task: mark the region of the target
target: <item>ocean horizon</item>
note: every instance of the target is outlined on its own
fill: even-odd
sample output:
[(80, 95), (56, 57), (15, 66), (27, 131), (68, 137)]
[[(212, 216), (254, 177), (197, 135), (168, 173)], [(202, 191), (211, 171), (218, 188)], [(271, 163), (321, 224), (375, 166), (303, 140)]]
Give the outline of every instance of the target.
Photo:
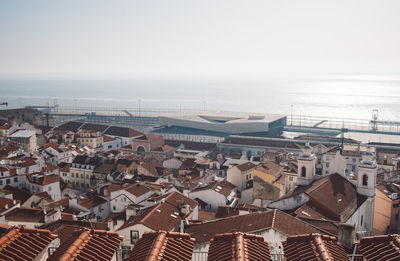
[(317, 75), (299, 77), (287, 76), (241, 79), (224, 78), (201, 79), (184, 79), (140, 78), (136, 79), (122, 78), (79, 78), (45, 77), (41, 78), (25, 77), (0, 77), (0, 102), (8, 102), (8, 108), (16, 108), (31, 105), (52, 105), (56, 104), (67, 107), (107, 107), (142, 108), (196, 110), (217, 110), (285, 114), (304, 115), (370, 119), (374, 109), (379, 109), (379, 119), (388, 120), (400, 120), (400, 75)]

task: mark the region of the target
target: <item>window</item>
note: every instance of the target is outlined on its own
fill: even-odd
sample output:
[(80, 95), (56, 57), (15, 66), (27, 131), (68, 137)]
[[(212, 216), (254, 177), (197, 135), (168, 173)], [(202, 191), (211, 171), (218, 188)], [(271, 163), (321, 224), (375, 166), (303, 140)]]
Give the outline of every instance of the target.
[(3, 181), (1, 179), (0, 181), (0, 185), (3, 185)]
[(114, 205), (113, 208), (114, 212), (116, 209), (116, 207)]
[(108, 149), (111, 149), (112, 147), (112, 145), (108, 145)]
[(133, 230), (131, 230), (130, 233), (131, 240), (131, 244), (135, 244), (136, 242), (139, 238), (139, 231)]
[(52, 189), (52, 187), (50, 185), (48, 188), (49, 193)]
[(74, 177), (74, 173), (71, 173), (71, 177)]
[(18, 178), (16, 176), (14, 179), (14, 182), (18, 182)]
[(363, 216), (362, 214), (360, 222), (360, 226), (363, 226)]
[(81, 174), (80, 177), (83, 178), (84, 178), (84, 174)]
[(8, 178), (6, 181), (6, 184), (10, 184), (11, 182), (10, 178), (9, 180)]
[(301, 169), (301, 177), (306, 177), (306, 168), (304, 165)]
[(363, 186), (367, 186), (368, 184), (368, 177), (365, 173), (362, 178), (362, 184)]
[(85, 185), (82, 181), (81, 186), (83, 189), (85, 186)]
[(356, 158), (354, 158), (352, 160), (354, 164), (356, 162)]
[(293, 177), (291, 175), (289, 178), (289, 181), (293, 181)]

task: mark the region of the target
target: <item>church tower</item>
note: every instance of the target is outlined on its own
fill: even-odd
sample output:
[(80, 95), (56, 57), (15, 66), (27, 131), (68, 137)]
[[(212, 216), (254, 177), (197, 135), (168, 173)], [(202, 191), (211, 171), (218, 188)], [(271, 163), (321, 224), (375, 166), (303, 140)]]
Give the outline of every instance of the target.
[(374, 154), (370, 151), (369, 147), (366, 152), (362, 154), (362, 160), (358, 166), (357, 183), (357, 192), (362, 195), (370, 197), (374, 197), (375, 195), (376, 184), (377, 166)]
[(316, 158), (314, 154), (313, 153), (313, 149), (310, 145), (308, 141), (305, 146), (302, 150), (302, 154), (299, 156), (297, 160), (298, 164), (297, 181), (297, 185), (300, 186), (307, 185), (311, 183), (314, 179), (316, 170), (315, 171)]

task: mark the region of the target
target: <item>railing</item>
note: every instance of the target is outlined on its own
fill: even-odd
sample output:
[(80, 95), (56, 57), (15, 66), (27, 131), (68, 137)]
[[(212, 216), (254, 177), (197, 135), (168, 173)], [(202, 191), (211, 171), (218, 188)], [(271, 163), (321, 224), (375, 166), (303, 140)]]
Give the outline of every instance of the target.
[[(207, 261), (207, 257), (208, 253), (206, 252), (193, 252), (192, 259), (192, 261)], [(272, 261), (283, 261), (285, 260), (284, 255), (285, 254), (271, 254), (271, 257)]]
[(285, 259), (284, 254), (271, 254), (271, 260), (274, 261), (284, 261)]
[(193, 252), (192, 257), (192, 261), (207, 261), (208, 252)]

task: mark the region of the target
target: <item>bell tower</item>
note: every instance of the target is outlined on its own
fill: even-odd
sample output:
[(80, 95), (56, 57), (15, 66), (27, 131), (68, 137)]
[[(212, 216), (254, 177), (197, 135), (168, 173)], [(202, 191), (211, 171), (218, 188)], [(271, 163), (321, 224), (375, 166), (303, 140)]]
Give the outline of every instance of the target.
[(310, 145), (308, 141), (303, 149), (302, 147), (302, 154), (297, 158), (298, 165), (297, 180), (297, 184), (298, 186), (302, 186), (310, 184), (314, 179), (316, 170), (315, 171), (316, 158), (313, 152), (313, 148)]
[(371, 152), (369, 146), (367, 151), (362, 154), (362, 160), (358, 166), (357, 183), (357, 192), (362, 195), (370, 197), (374, 197), (375, 195), (376, 184), (377, 166), (374, 153)]

